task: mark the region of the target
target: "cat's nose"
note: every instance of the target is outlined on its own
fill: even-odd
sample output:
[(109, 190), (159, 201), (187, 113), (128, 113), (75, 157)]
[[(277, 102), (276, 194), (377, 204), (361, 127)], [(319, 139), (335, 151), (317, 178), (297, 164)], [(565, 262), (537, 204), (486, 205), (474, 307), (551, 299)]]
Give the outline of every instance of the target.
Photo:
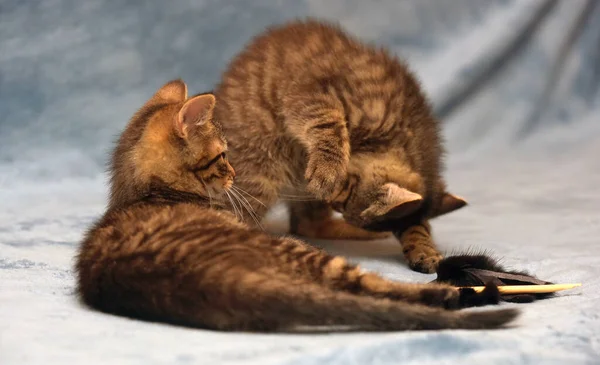
[(234, 169), (230, 166), (230, 171), (233, 179), (234, 177), (235, 179), (236, 174)]

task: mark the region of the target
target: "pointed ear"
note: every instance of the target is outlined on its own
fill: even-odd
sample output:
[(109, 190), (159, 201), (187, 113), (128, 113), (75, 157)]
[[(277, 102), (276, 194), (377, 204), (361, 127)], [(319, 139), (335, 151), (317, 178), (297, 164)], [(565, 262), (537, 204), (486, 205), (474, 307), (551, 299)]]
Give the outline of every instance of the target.
[(361, 217), (369, 221), (378, 220), (385, 217), (386, 219), (393, 218), (401, 218), (418, 210), (423, 202), (422, 196), (416, 193), (410, 191), (392, 183), (389, 183), (382, 186), (381, 190), (382, 193), (379, 198), (360, 214)]
[(189, 131), (196, 127), (203, 125), (212, 118), (214, 108), (216, 101), (214, 95), (210, 94), (204, 94), (192, 98), (185, 102), (175, 119), (175, 128), (179, 136), (183, 138), (187, 138)]
[(446, 214), (459, 209), (467, 205), (467, 201), (461, 197), (445, 192), (441, 200), (441, 203), (437, 211), (431, 218)]
[(181, 79), (177, 79), (169, 82), (162, 86), (154, 95), (152, 99), (156, 101), (161, 100), (159, 101), (174, 103), (183, 102), (187, 97), (187, 86)]

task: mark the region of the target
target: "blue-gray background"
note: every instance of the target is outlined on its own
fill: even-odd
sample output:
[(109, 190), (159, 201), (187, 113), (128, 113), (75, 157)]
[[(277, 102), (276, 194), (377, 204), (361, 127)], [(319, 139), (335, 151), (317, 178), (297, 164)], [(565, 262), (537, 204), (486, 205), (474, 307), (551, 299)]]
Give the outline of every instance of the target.
[[(120, 363), (342, 364), (455, 363), (600, 363), (600, 316), (597, 278), (600, 273), (600, 192), (600, 2), (593, 0), (410, 0), (199, 0), (108, 2), (88, 0), (0, 0), (0, 360), (1, 364), (68, 363)], [(521, 307), (525, 313), (514, 329), (489, 332), (450, 331), (423, 333), (281, 336), (224, 334), (143, 323), (98, 314), (82, 308), (73, 297), (72, 259), (83, 230), (105, 207), (104, 165), (111, 143), (135, 110), (165, 81), (182, 76), (193, 93), (211, 89), (229, 60), (251, 37), (269, 25), (308, 15), (337, 20), (353, 34), (388, 47), (407, 60), (424, 85), (443, 123), (450, 153), (447, 174), (451, 190), (469, 199), (471, 206), (434, 222), (439, 246), (448, 251), (473, 247), (491, 250), (509, 266), (528, 269), (548, 281), (585, 283), (583, 287), (554, 299)], [(401, 263), (399, 246), (392, 241), (367, 243), (339, 242), (324, 245), (390, 277), (410, 281), (428, 281), (433, 277), (412, 273)], [(285, 212), (278, 210), (272, 215), (273, 229), (284, 230)]]

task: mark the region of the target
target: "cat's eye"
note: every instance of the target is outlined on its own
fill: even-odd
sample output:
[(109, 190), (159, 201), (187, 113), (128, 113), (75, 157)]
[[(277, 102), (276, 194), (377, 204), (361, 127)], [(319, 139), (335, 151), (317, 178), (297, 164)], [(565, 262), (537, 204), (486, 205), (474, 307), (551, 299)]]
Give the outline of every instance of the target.
[(193, 170), (198, 171), (205, 170), (209, 168), (211, 166), (216, 163), (220, 160), (225, 160), (226, 158), (226, 153), (224, 152), (222, 152), (211, 160), (206, 164), (193, 169)]

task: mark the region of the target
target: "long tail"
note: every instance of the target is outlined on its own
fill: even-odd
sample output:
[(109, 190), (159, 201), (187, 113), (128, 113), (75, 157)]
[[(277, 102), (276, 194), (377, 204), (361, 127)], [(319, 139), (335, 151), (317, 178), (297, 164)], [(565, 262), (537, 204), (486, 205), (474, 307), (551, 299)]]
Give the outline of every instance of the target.
[(351, 328), (344, 330), (369, 331), (393, 331), (449, 329), (489, 329), (500, 328), (511, 322), (520, 314), (517, 309), (504, 309), (484, 311), (454, 311), (386, 299), (382, 299), (329, 290), (317, 285), (307, 284), (301, 286), (273, 287), (259, 294), (256, 301), (248, 302), (241, 308), (243, 312), (248, 311), (246, 318), (256, 319), (244, 323), (248, 326), (245, 330), (292, 331), (299, 327), (310, 326), (342, 326)]
[[(79, 294), (88, 305), (105, 312), (142, 319), (196, 327), (230, 331), (278, 332), (302, 331), (312, 327), (324, 327), (318, 331), (393, 331), (447, 329), (490, 329), (502, 327), (516, 318), (520, 312), (514, 309), (482, 311), (455, 311), (387, 299), (382, 299), (333, 290), (317, 283), (296, 279), (278, 273), (238, 272), (227, 277), (213, 277), (208, 283), (193, 275), (175, 280), (171, 271), (160, 273), (154, 270), (150, 278), (139, 272), (131, 272), (126, 265), (117, 264), (86, 285), (79, 285)], [(338, 325), (346, 328), (337, 329)]]

